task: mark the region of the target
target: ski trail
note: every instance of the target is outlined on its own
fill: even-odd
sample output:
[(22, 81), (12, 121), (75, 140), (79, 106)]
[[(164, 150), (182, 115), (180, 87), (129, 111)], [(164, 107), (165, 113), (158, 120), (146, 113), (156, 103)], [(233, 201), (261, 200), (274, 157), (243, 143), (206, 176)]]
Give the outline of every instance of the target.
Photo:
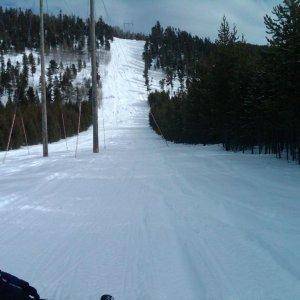
[[(50, 145), (50, 157), (46, 159), (41, 158), (41, 145), (30, 147), (30, 155), (23, 149), (9, 152), (6, 164), (0, 166), (0, 269), (6, 270), (29, 281), (36, 286), (44, 298), (65, 300), (98, 299), (100, 294), (109, 293), (122, 300), (187, 299), (300, 299), (300, 202), (300, 171), (298, 166), (277, 160), (273, 157), (245, 155), (225, 152), (218, 146), (165, 145), (164, 141), (149, 128), (148, 119), (147, 91), (144, 85), (142, 60), (143, 42), (115, 39), (111, 49), (111, 60), (108, 66), (101, 66), (101, 75), (103, 83), (103, 105), (99, 114), (99, 125), (105, 121), (106, 149), (101, 143), (99, 156), (92, 154), (92, 129), (80, 134), (78, 159), (74, 159), (76, 137), (68, 138), (69, 152), (65, 151), (65, 142), (61, 141)], [(158, 71), (150, 71), (154, 87), (162, 76)], [(100, 136), (104, 138), (103, 124), (100, 128)]]

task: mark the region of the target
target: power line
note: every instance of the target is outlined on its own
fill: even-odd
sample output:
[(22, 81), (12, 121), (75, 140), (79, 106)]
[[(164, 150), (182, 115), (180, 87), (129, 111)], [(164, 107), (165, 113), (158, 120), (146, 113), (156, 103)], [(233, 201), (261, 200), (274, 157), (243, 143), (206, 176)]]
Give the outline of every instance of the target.
[(109, 15), (106, 5), (104, 1), (105, 0), (101, 0), (106, 14), (108, 18), (108, 20), (111, 24), (112, 25), (110, 16)]

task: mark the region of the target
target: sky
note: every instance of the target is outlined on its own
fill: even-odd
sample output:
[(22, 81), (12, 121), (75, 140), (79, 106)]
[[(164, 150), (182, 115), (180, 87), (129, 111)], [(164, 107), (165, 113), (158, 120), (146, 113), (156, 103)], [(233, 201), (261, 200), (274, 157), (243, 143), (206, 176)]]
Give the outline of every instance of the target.
[[(262, 44), (266, 44), (266, 38), (265, 28), (263, 20), (264, 15), (271, 13), (273, 7), (283, 1), (281, 0), (95, 0), (96, 6), (96, 14), (103, 17), (105, 21), (112, 25), (117, 25), (124, 28), (124, 23), (133, 23), (133, 26), (127, 24), (125, 28), (138, 32), (148, 33), (153, 25), (159, 20), (163, 26), (173, 26), (197, 35), (201, 37), (208, 37), (215, 40), (222, 16), (225, 14), (231, 24), (236, 24), (240, 34), (244, 34), (247, 41), (253, 43)], [(89, 0), (45, 0), (45, 7), (46, 11), (57, 13), (61, 8), (62, 12), (77, 14), (81, 16), (87, 16), (89, 8)], [(0, 0), (0, 4), (4, 6), (33, 8), (38, 9), (39, 0)], [(107, 9), (108, 15), (104, 8), (103, 1)]]

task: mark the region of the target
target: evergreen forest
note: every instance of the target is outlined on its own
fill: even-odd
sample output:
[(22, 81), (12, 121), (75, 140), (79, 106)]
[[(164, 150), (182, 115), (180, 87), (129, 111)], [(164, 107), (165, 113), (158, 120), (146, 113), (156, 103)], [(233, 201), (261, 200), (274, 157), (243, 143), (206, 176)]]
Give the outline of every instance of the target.
[[(253, 153), (275, 154), (277, 157), (300, 162), (300, 76), (300, 0), (285, 0), (277, 6), (264, 19), (267, 40), (265, 46), (248, 44), (244, 36), (239, 34), (237, 26), (231, 26), (225, 15), (221, 21), (217, 39), (213, 42), (207, 38), (203, 39), (172, 27), (163, 28), (159, 22), (153, 27), (151, 33), (147, 38), (143, 56), (145, 64), (144, 76), (146, 85), (150, 91), (150, 70), (161, 68), (166, 76), (161, 82), (162, 91), (156, 91), (149, 94), (149, 102), (151, 109), (149, 116), (151, 126), (168, 140), (178, 143), (203, 144), (222, 144), (227, 151), (249, 151)], [(180, 87), (174, 96), (164, 88), (173, 85), (176, 80)]]

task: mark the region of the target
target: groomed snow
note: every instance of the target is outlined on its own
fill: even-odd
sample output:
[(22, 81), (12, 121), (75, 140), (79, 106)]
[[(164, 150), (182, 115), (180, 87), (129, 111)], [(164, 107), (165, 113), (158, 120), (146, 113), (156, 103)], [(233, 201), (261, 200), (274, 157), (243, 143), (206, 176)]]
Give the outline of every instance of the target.
[[(117, 300), (246, 299), (300, 299), (300, 167), (269, 156), (245, 155), (225, 152), (218, 146), (205, 147), (167, 144), (148, 127), (148, 110), (143, 75), (142, 42), (116, 39), (112, 46), (112, 59), (103, 72), (103, 110), (99, 113), (101, 128), (101, 151), (99, 155), (92, 154), (92, 130), (80, 134), (79, 159), (74, 159), (75, 138), (68, 139), (70, 151), (66, 151), (65, 140), (51, 145), (49, 159), (41, 158), (41, 145), (30, 147), (30, 155), (23, 149), (9, 152), (5, 164), (0, 166), (0, 269), (10, 272), (31, 282), (46, 299), (99, 299), (99, 294), (112, 293)], [(104, 149), (103, 112), (107, 145)]]

